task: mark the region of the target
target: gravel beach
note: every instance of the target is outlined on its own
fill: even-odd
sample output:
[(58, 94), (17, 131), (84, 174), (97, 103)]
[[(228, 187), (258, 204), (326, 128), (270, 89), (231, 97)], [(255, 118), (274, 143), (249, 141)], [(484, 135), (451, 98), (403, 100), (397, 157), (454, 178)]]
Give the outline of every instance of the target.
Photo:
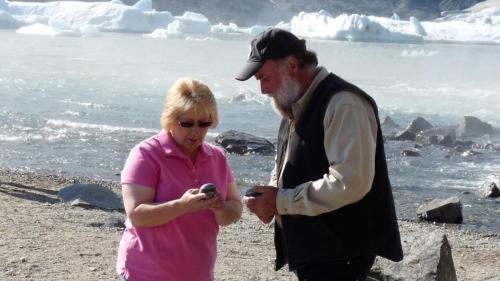
[[(57, 191), (61, 188), (74, 183), (95, 183), (104, 185), (120, 193), (119, 183), (87, 178), (68, 177), (43, 173), (1, 169), (0, 174), (0, 280), (117, 280), (115, 269), (115, 257), (122, 230), (112, 223), (124, 217), (123, 213), (90, 208), (74, 207), (61, 203), (57, 196)], [(218, 259), (215, 270), (216, 280), (296, 280), (293, 274), (285, 270), (274, 272), (273, 267), (274, 252), (272, 243), (273, 233), (272, 225), (264, 225), (245, 210), (242, 218), (238, 223), (222, 228), (219, 236)], [(500, 235), (460, 230), (457, 226), (400, 221), (400, 232), (416, 234), (439, 230), (447, 234), (450, 243), (458, 280), (500, 280)]]

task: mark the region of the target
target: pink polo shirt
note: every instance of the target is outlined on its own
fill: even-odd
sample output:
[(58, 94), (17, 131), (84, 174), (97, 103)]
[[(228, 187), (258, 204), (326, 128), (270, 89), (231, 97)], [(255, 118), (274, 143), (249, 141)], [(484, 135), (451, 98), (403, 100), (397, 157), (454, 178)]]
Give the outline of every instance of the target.
[[(211, 210), (204, 210), (196, 212), (185, 214), (165, 224), (154, 227), (133, 227), (128, 219), (119, 247), (117, 262), (117, 270), (119, 274), (124, 273), (125, 277), (132, 281), (148, 280), (155, 281), (210, 281), (214, 279), (213, 271), (216, 259), (217, 237), (219, 227)], [(121, 184), (136, 184), (150, 187), (155, 189), (155, 202), (164, 202), (180, 198), (188, 188), (199, 188), (203, 183), (214, 183), (223, 198), (227, 197), (228, 184), (234, 181), (232, 173), (222, 149), (205, 142), (202, 145), (195, 164), (180, 150), (169, 133), (163, 131), (138, 144), (131, 151), (121, 175)]]

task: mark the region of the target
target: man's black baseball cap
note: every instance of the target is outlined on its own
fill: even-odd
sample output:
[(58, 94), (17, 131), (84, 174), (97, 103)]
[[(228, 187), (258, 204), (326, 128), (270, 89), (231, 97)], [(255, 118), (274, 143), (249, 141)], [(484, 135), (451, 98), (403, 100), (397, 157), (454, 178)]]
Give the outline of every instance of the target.
[(276, 28), (271, 28), (258, 35), (251, 42), (251, 50), (246, 64), (242, 71), (236, 76), (236, 80), (245, 81), (254, 75), (266, 61), (270, 59), (275, 60), (284, 58), (290, 55), (297, 55), (306, 52), (306, 45), (305, 40), (299, 39), (292, 33), (282, 29)]

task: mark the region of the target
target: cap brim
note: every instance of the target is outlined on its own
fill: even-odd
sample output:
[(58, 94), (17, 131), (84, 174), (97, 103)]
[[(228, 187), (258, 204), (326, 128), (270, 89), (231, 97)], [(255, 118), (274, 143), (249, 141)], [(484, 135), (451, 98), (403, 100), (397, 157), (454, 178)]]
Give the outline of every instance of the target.
[(245, 66), (235, 78), (236, 79), (240, 81), (243, 81), (247, 80), (254, 75), (259, 70), (263, 63), (259, 61), (247, 61), (246, 65)]

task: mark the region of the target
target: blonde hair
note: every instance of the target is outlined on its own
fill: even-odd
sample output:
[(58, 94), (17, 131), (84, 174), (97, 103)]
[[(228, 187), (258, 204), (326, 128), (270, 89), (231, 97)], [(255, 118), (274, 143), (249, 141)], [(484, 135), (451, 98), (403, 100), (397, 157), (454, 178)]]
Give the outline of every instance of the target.
[(177, 122), (177, 120), (182, 114), (192, 110), (206, 112), (210, 117), (212, 123), (211, 128), (215, 128), (218, 124), (218, 114), (216, 101), (209, 87), (200, 81), (190, 78), (179, 78), (173, 85), (166, 96), (163, 109), (160, 120), (161, 126), (164, 129), (168, 129)]

